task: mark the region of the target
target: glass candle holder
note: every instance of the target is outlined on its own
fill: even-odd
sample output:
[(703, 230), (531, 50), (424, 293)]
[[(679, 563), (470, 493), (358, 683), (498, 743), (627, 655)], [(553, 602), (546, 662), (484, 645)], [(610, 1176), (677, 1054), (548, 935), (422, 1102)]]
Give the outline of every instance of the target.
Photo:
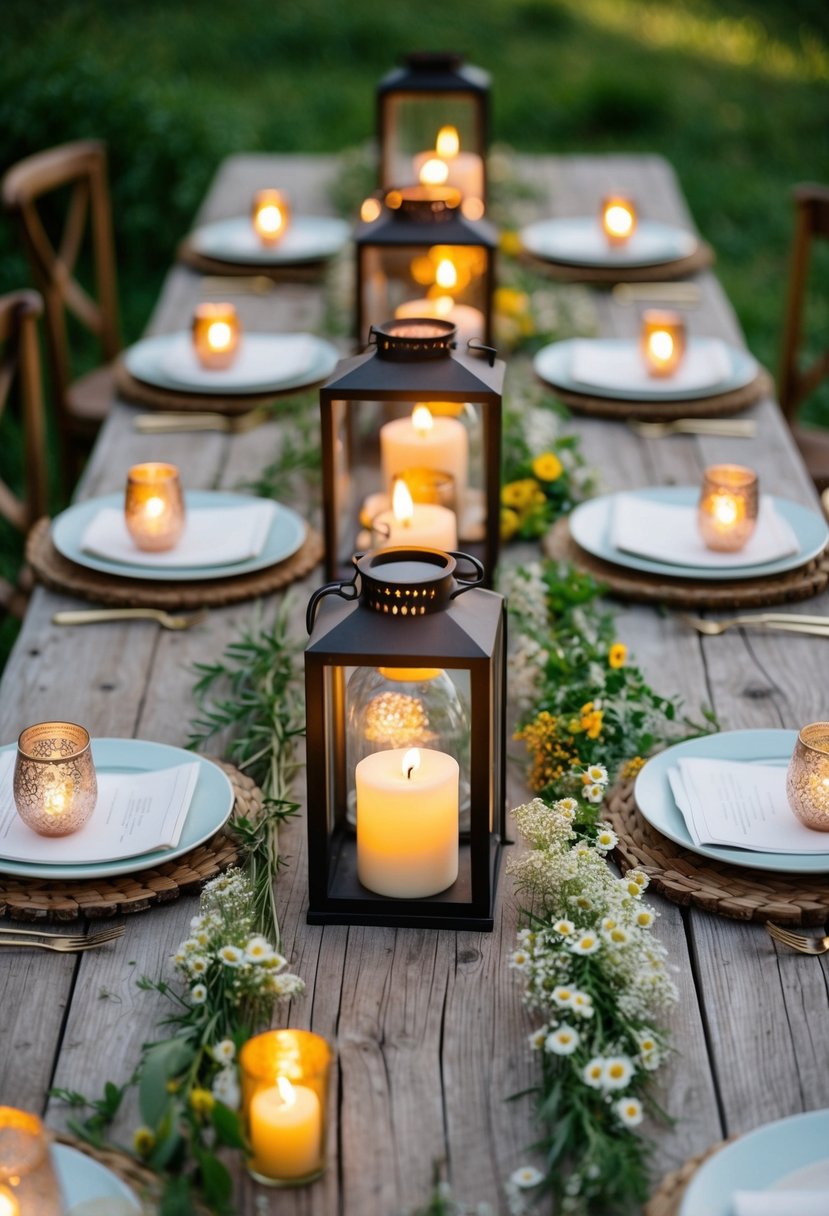
[(730, 463), (709, 467), (705, 472), (698, 508), (698, 527), (706, 547), (715, 551), (736, 552), (743, 548), (754, 532), (758, 516), (759, 492), (757, 473), (748, 468)]
[(684, 356), (687, 342), (685, 320), (678, 312), (667, 310), (647, 310), (643, 313), (640, 335), (641, 352), (648, 374), (654, 377), (666, 377), (675, 373)]
[(97, 781), (88, 731), (74, 723), (51, 721), (24, 728), (19, 737), (13, 780), (13, 795), (18, 814), (31, 829), (45, 836), (61, 836), (69, 834), (84, 826), (94, 810), (97, 799)]
[(3, 1105), (0, 1109), (0, 1216), (62, 1216), (64, 1208), (59, 1185), (52, 1163), (49, 1148), (49, 1137), (39, 1118), (32, 1114)]
[(328, 1080), (332, 1054), (325, 1039), (308, 1031), (287, 1029), (269, 1031), (249, 1040), (240, 1051), (243, 1113), (251, 1150), (247, 1168), (254, 1179), (268, 1186), (285, 1187), (305, 1185), (320, 1177), (325, 1168), (325, 1139), (327, 1124)]
[(613, 194), (603, 197), (600, 208), (600, 217), (602, 228), (609, 244), (616, 247), (624, 245), (632, 236), (637, 226), (637, 215), (635, 205), (630, 198), (620, 194)]
[(129, 470), (125, 494), (125, 521), (128, 532), (138, 548), (147, 551), (164, 551), (173, 548), (181, 538), (185, 524), (185, 504), (178, 469), (174, 465), (161, 462), (148, 462), (134, 466)]
[(236, 310), (230, 302), (203, 302), (195, 307), (192, 323), (192, 331), (195, 353), (200, 364), (207, 370), (222, 370), (231, 366), (238, 354), (241, 335), (241, 327)]
[(287, 196), (279, 189), (264, 189), (256, 192), (252, 204), (252, 218), (253, 226), (262, 244), (267, 247), (275, 246), (284, 236), (290, 222), (291, 210)]
[(829, 831), (829, 722), (818, 722), (802, 727), (787, 772), (786, 789), (789, 806), (796, 817), (808, 828), (821, 831)]

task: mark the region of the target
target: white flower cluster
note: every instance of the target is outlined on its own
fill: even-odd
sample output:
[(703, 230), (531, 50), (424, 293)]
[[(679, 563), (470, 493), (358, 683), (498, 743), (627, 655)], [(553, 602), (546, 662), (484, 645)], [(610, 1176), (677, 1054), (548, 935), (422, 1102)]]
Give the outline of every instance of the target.
[(548, 658), (548, 653), (539, 642), (526, 633), (521, 633), (510, 654), (509, 674), (510, 682), (510, 696), (520, 714), (524, 713), (535, 705), (540, 695), (544, 680), (544, 671)]
[(215, 1099), (234, 1110), (239, 1108), (241, 1100), (241, 1094), (237, 1069), (235, 1064), (236, 1050), (234, 1042), (230, 1039), (223, 1039), (212, 1046), (210, 1050), (213, 1058), (221, 1067), (212, 1081), (211, 1091)]
[(509, 571), (502, 581), (501, 590), (507, 599), (511, 611), (520, 618), (523, 633), (533, 626), (540, 630), (546, 630), (548, 625), (548, 612), (547, 601), (548, 589), (543, 577), (543, 570), (541, 562), (532, 562)]

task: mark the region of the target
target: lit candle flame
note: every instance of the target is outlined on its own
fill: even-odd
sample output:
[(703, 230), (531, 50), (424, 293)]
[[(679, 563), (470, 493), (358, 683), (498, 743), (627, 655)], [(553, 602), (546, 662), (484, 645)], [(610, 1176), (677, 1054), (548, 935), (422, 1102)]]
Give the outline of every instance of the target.
[(163, 499), (157, 496), (153, 496), (148, 499), (144, 505), (144, 514), (149, 518), (154, 519), (160, 517), (163, 513), (165, 508), (165, 504)]
[(280, 230), (284, 223), (284, 218), (281, 210), (274, 203), (269, 203), (262, 207), (257, 214), (257, 222), (258, 226), (263, 233), (270, 236), (276, 235)]
[(426, 438), (433, 428), (434, 424), (433, 417), (428, 407), (424, 404), (419, 404), (415, 406), (412, 415), (412, 424), (416, 432), (420, 438)]
[(711, 509), (712, 513), (718, 522), (725, 526), (730, 526), (736, 521), (738, 513), (737, 503), (731, 495), (723, 494), (718, 494), (713, 497), (711, 503)]
[(654, 360), (661, 362), (667, 362), (673, 357), (675, 343), (673, 336), (666, 330), (656, 330), (649, 335), (648, 342), (650, 353)]
[(6, 1187), (0, 1187), (0, 1216), (19, 1216), (20, 1207), (16, 1199)]
[(438, 156), (447, 159), (452, 159), (458, 156), (460, 148), (460, 143), (458, 131), (453, 125), (447, 125), (442, 127), (438, 133), (436, 140), (435, 149)]
[(458, 277), (457, 270), (454, 264), (450, 259), (446, 258), (441, 260), (438, 264), (435, 274), (435, 281), (440, 288), (447, 289), (452, 289), (457, 285)]
[(233, 342), (233, 332), (231, 326), (225, 321), (216, 320), (210, 324), (207, 331), (207, 343), (212, 350), (219, 352), (228, 350), (231, 346)]
[(394, 487), (392, 498), (392, 510), (396, 522), (404, 526), (410, 525), (414, 514), (414, 505), (411, 493), (404, 480), (398, 479)]
[(296, 1095), (294, 1087), (289, 1079), (282, 1075), (276, 1077), (276, 1085), (282, 1101), (285, 1106), (290, 1107), (296, 1104)]
[(420, 751), (416, 748), (412, 748), (405, 753), (402, 759), (402, 769), (408, 780), (411, 780), (412, 773), (420, 767)]
[(604, 217), (604, 225), (610, 235), (622, 238), (629, 236), (634, 228), (634, 217), (632, 211), (626, 206), (619, 203), (614, 203), (605, 210)]
[(433, 186), (445, 184), (449, 175), (449, 169), (447, 164), (441, 159), (436, 156), (425, 161), (420, 169), (419, 176), (420, 184)]
[(362, 221), (367, 223), (374, 222), (380, 215), (383, 207), (377, 198), (369, 197), (363, 201), (360, 211), (360, 217)]

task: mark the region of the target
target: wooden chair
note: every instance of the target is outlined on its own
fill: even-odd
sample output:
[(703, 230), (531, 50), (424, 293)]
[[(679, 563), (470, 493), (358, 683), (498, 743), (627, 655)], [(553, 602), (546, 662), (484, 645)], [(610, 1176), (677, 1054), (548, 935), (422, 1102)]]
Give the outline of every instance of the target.
[(820, 489), (829, 485), (829, 429), (801, 426), (797, 421), (797, 413), (801, 404), (829, 374), (829, 350), (824, 351), (805, 371), (799, 368), (808, 277), (813, 240), (829, 240), (829, 187), (811, 184), (800, 184), (793, 189), (796, 217), (778, 389), (780, 403), (810, 474)]
[[(6, 172), (1, 184), (4, 205), (17, 221), (35, 282), (44, 299), (47, 354), (61, 447), (64, 476), (73, 478), (113, 400), (114, 388), (110, 367), (105, 366), (72, 380), (66, 313), (70, 313), (97, 338), (103, 364), (110, 364), (121, 348), (118, 317), (115, 256), (104, 144), (96, 141), (79, 141), (41, 152), (19, 162)], [(54, 194), (69, 188), (69, 200), (59, 241), (52, 242), (42, 212), (55, 209)], [(75, 269), (89, 231), (95, 298), (75, 278)]]
[[(48, 511), (46, 441), (39, 348), (37, 333), (38, 319), (43, 313), (43, 301), (35, 291), (18, 291), (0, 297), (0, 419), (8, 404), (12, 385), (16, 377), (23, 433), (23, 495), (15, 493), (0, 479), (0, 515), (22, 534), (26, 534), (31, 525)], [(0, 578), (0, 606), (22, 617), (31, 581), (24, 570), (16, 586)]]

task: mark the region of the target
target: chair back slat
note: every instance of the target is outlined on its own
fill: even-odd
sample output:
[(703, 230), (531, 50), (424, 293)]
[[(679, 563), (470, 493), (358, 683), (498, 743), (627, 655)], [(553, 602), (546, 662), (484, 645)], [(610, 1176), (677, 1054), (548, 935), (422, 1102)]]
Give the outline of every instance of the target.
[(801, 350), (803, 343), (803, 327), (809, 271), (813, 244), (816, 239), (829, 240), (829, 187), (815, 184), (800, 184), (793, 189), (796, 213), (790, 268), (786, 314), (784, 320), (778, 388), (780, 404), (789, 423), (793, 424), (801, 404), (829, 374), (829, 351), (823, 353), (807, 368), (801, 368)]
[(0, 344), (2, 348), (2, 362), (0, 366), (0, 421), (7, 407), (13, 381), (17, 380), (23, 427), (23, 492), (17, 495), (5, 482), (0, 481), (0, 515), (24, 534), (33, 523), (48, 511), (48, 492), (46, 462), (46, 443), (37, 323), (43, 312), (43, 300), (34, 291), (18, 291), (0, 297)]

